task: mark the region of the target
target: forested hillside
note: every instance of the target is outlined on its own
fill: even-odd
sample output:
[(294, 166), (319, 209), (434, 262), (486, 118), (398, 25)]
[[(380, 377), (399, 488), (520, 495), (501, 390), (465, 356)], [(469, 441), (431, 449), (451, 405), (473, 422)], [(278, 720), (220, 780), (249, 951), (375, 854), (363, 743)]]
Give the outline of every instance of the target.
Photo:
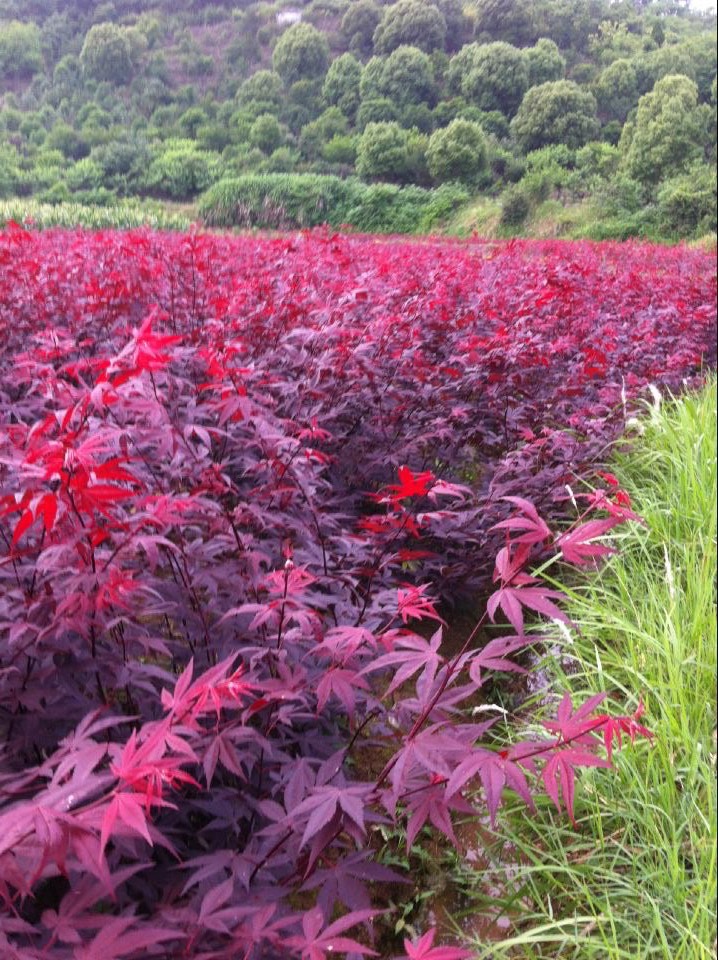
[(266, 3), (115, 0), (0, 0), (0, 197), (110, 205), (127, 196), (198, 204), (205, 223), (221, 226), (351, 225), (358, 230), (418, 232), (437, 228), (451, 217), (471, 230), (473, 208), (489, 203), (503, 232), (520, 232), (538, 209), (580, 210), (578, 230), (592, 236), (699, 237), (716, 229), (716, 17), (696, 14), (684, 3), (593, 0), (415, 0), (320, 0)]

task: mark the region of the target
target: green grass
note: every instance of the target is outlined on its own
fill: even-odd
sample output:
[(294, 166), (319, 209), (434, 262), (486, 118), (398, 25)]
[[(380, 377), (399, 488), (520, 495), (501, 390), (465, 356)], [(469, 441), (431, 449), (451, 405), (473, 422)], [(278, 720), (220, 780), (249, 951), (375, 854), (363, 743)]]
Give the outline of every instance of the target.
[(188, 230), (192, 221), (190, 217), (191, 209), (177, 205), (161, 204), (153, 201), (133, 200), (119, 201), (109, 206), (97, 206), (74, 203), (44, 204), (29, 198), (16, 198), (0, 202), (0, 229), (10, 220), (20, 223), (31, 221), (34, 229), (58, 227), (84, 227), (92, 229), (130, 229), (145, 226), (155, 229)]
[[(492, 882), (502, 888), (502, 908), (513, 920), (511, 933), (499, 942), (474, 942), (477, 958), (580, 958), (588, 960), (705, 960), (716, 955), (716, 379), (700, 394), (652, 408), (634, 450), (616, 459), (615, 470), (647, 525), (632, 524), (621, 537), (620, 552), (603, 568), (567, 588), (570, 614), (578, 629), (562, 645), (560, 657), (548, 656), (542, 666), (557, 688), (571, 689), (575, 702), (601, 689), (612, 695), (615, 712), (631, 712), (642, 695), (647, 707), (646, 721), (655, 734), (655, 743), (628, 744), (616, 758), (615, 771), (587, 770), (577, 787), (577, 831), (545, 801), (534, 819), (516, 804), (504, 820)], [(498, 902), (482, 895), (480, 880), (474, 890), (473, 911)]]

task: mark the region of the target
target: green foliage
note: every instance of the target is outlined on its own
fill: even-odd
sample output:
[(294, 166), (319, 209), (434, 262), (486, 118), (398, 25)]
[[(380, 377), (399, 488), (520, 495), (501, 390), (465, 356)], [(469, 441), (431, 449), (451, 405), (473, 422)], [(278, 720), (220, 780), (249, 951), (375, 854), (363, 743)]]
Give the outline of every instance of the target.
[(566, 60), (561, 54), (557, 45), (553, 40), (546, 38), (540, 38), (533, 47), (528, 48), (525, 52), (528, 69), (528, 86), (535, 86), (543, 83), (557, 81), (564, 78), (566, 69)]
[(379, 57), (372, 57), (365, 65), (362, 71), (360, 81), (360, 99), (363, 101), (380, 98), (382, 96), (381, 89), (381, 84), (384, 68), (384, 60)]
[(455, 185), (447, 185), (434, 190), (425, 190), (415, 186), (401, 187), (390, 184), (364, 184), (356, 180), (343, 180), (337, 177), (306, 174), (248, 176), (222, 181), (207, 191), (200, 201), (200, 214), (208, 226), (281, 228), (308, 227), (326, 223), (335, 228), (347, 223), (364, 232), (423, 232), (435, 226), (469, 198), (466, 191)]
[(367, 57), (372, 53), (374, 33), (382, 17), (382, 9), (372, 0), (357, 0), (349, 6), (341, 21), (341, 35), (350, 51), (362, 57)]
[(426, 103), (432, 105), (436, 98), (436, 86), (433, 65), (428, 55), (416, 47), (404, 46), (396, 47), (383, 63), (383, 68), (378, 78), (379, 95), (385, 97), (401, 107), (410, 104)]
[(322, 83), (320, 79), (303, 79), (291, 84), (285, 95), (285, 101), (280, 112), (280, 117), (293, 133), (298, 133), (302, 127), (319, 116), (324, 106), (322, 96)]
[(11, 197), (20, 193), (25, 179), (21, 167), (21, 158), (16, 148), (8, 144), (0, 144), (0, 199)]
[(446, 35), (445, 46), (448, 51), (453, 52), (461, 49), (464, 44), (468, 40), (473, 27), (473, 23), (465, 11), (461, 0), (433, 0), (433, 4), (443, 16), (446, 24)]
[(628, 59), (621, 58), (616, 60), (603, 70), (594, 84), (593, 89), (596, 99), (599, 113), (604, 120), (616, 120), (624, 122), (630, 110), (635, 107), (639, 99), (638, 76), (634, 63)]
[(653, 90), (640, 99), (635, 117), (625, 124), (619, 147), (622, 157), (622, 166), (629, 176), (643, 183), (656, 183), (668, 176), (679, 174), (703, 154), (708, 137), (705, 114), (698, 105), (698, 91), (695, 83), (686, 76), (667, 76), (657, 82)]
[(63, 121), (57, 121), (46, 138), (45, 143), (49, 148), (59, 150), (67, 159), (78, 160), (89, 153), (89, 146), (82, 136), (72, 127)]
[(40, 30), (34, 22), (23, 22), (16, 20), (4, 21), (0, 19), (0, 78), (24, 78), (31, 77), (42, 69), (43, 63), (41, 47), (41, 35)]
[(166, 141), (152, 161), (144, 179), (145, 188), (159, 196), (163, 196), (178, 200), (185, 200), (197, 195), (219, 180), (223, 172), (223, 165), (220, 157), (198, 149), (196, 143), (186, 140)]
[(360, 63), (352, 53), (344, 53), (332, 62), (325, 78), (322, 90), (322, 95), (328, 106), (337, 106), (349, 120), (354, 121), (360, 102), (360, 83), (362, 72), (362, 68)]
[(274, 114), (262, 114), (254, 120), (249, 131), (249, 143), (268, 155), (272, 153), (281, 146), (285, 138), (282, 128)]
[(346, 136), (348, 129), (347, 119), (338, 107), (330, 107), (319, 116), (316, 120), (309, 123), (302, 129), (299, 140), (301, 154), (311, 160), (320, 158), (325, 147), (329, 141), (336, 137)]
[(518, 108), (529, 85), (529, 73), (526, 53), (503, 41), (499, 41), (479, 46), (474, 53), (471, 68), (463, 78), (461, 84), (461, 93), (466, 99), (484, 111), (498, 110), (507, 116), (513, 116)]
[[(539, 35), (530, 0), (477, 0), (476, 7), (475, 35), (483, 41), (503, 41), (519, 47), (525, 47), (533, 44)], [(545, 33), (546, 37), (553, 34)]]
[(189, 219), (183, 215), (169, 212), (158, 205), (126, 201), (108, 206), (85, 205), (77, 203), (41, 204), (34, 200), (15, 199), (0, 203), (0, 226), (11, 220), (19, 223), (30, 222), (34, 229), (81, 226), (93, 229), (134, 229), (145, 226), (155, 229), (167, 229), (186, 231), (190, 225)]
[(523, 225), (531, 213), (533, 204), (527, 191), (518, 184), (513, 184), (504, 191), (501, 198), (501, 225), (513, 228)]
[(93, 25), (86, 35), (80, 55), (80, 61), (84, 72), (89, 78), (118, 85), (128, 83), (132, 77), (134, 68), (132, 56), (132, 46), (128, 31), (114, 23), (107, 22)]
[(459, 181), (472, 185), (487, 168), (488, 162), (487, 138), (479, 125), (463, 119), (455, 119), (445, 128), (434, 132), (429, 141), (426, 157), (429, 171), (433, 179), (438, 182)]
[(358, 143), (356, 137), (340, 134), (336, 134), (322, 146), (322, 158), (329, 163), (347, 166), (349, 167), (354, 166), (356, 159)]
[(406, 177), (408, 166), (408, 132), (394, 122), (367, 123), (359, 141), (356, 167), (358, 175), (365, 179), (376, 179), (394, 181), (401, 181)]
[(701, 162), (694, 165), (685, 173), (665, 181), (658, 192), (658, 215), (662, 229), (668, 235), (673, 235), (680, 238), (704, 235), (717, 230), (716, 201), (717, 184), (716, 179), (716, 168)]
[(610, 180), (617, 172), (620, 161), (620, 153), (617, 147), (607, 143), (598, 141), (592, 141), (579, 149), (575, 155), (576, 170), (583, 180), (590, 183), (596, 179), (606, 181)]
[(362, 100), (358, 113), (356, 126), (359, 131), (363, 131), (370, 123), (393, 122), (398, 122), (399, 118), (399, 111), (392, 101), (385, 98), (378, 97), (366, 100)]
[(264, 69), (256, 72), (241, 84), (236, 97), (238, 103), (246, 110), (257, 116), (263, 113), (278, 113), (282, 102), (283, 92), (282, 78), (274, 71)]
[(597, 129), (596, 102), (592, 94), (571, 81), (564, 80), (540, 85), (528, 90), (511, 125), (512, 133), (525, 153), (549, 145), (562, 143), (574, 150), (592, 139)]
[(388, 54), (397, 48), (404, 45), (416, 47), (427, 53), (444, 48), (446, 39), (447, 29), (446, 21), (437, 7), (423, 0), (399, 0), (394, 5), (387, 7), (374, 34), (374, 51), (379, 54)]
[(273, 54), (273, 67), (287, 85), (299, 80), (323, 77), (327, 70), (329, 59), (329, 48), (326, 36), (309, 24), (300, 22), (291, 26), (282, 35), (275, 46)]

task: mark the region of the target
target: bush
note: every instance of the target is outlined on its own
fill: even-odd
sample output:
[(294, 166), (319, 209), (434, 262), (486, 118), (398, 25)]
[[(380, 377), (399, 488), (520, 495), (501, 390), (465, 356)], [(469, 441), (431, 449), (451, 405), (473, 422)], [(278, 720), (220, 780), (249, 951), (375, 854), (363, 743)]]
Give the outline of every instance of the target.
[(399, 46), (386, 59), (377, 80), (377, 84), (379, 96), (390, 100), (399, 107), (423, 103), (433, 105), (436, 98), (436, 84), (433, 65), (428, 55), (416, 47)]
[(132, 48), (128, 31), (113, 23), (95, 24), (87, 33), (80, 55), (80, 61), (86, 75), (94, 80), (107, 82), (117, 85), (129, 83), (132, 78), (134, 68), (132, 56)]
[(665, 177), (682, 173), (703, 154), (709, 136), (703, 107), (698, 105), (698, 91), (695, 83), (686, 76), (666, 76), (657, 82), (653, 90), (641, 98), (635, 115), (624, 127), (619, 146), (622, 157), (622, 165), (628, 175), (646, 184), (657, 183)]
[(553, 144), (564, 144), (571, 149), (577, 149), (593, 138), (597, 130), (596, 102), (593, 96), (573, 82), (564, 80), (540, 85), (529, 89), (522, 101), (518, 112), (511, 125), (512, 132), (523, 151), (527, 152)]
[(513, 228), (523, 225), (529, 216), (533, 206), (527, 191), (520, 185), (516, 184), (507, 188), (501, 196), (501, 221), (502, 225)]
[(400, 114), (398, 109), (394, 103), (386, 98), (373, 98), (366, 100), (362, 100), (357, 116), (356, 126), (359, 131), (363, 131), (369, 123), (398, 122), (400, 118)]
[(35, 22), (21, 22), (16, 20), (6, 21), (0, 20), (0, 77), (7, 78), (25, 78), (30, 77), (39, 72), (43, 66), (41, 47), (41, 33)]
[(553, 40), (546, 38), (540, 38), (535, 45), (525, 51), (528, 69), (528, 86), (535, 86), (548, 82), (554, 82), (565, 78), (566, 60), (561, 54), (557, 45)]
[(407, 150), (408, 132), (394, 122), (368, 123), (359, 139), (356, 167), (358, 175), (365, 179), (400, 181), (406, 177), (408, 166), (408, 154)]
[(446, 185), (434, 190), (385, 184), (366, 185), (357, 180), (345, 180), (332, 176), (309, 174), (289, 174), (285, 175), (251, 175), (220, 182), (206, 192), (200, 202), (200, 213), (206, 225), (224, 227), (259, 227), (275, 229), (316, 226), (327, 223), (334, 228), (348, 223), (361, 232), (420, 233), (430, 229), (447, 217), (469, 197), (466, 191), (455, 185)]
[(278, 73), (268, 70), (259, 70), (242, 83), (237, 93), (237, 101), (248, 113), (252, 113), (255, 117), (265, 113), (278, 113), (281, 105), (284, 91), (282, 79)]
[(347, 118), (353, 122), (356, 116), (360, 101), (360, 83), (362, 68), (358, 60), (350, 53), (345, 53), (333, 61), (329, 68), (323, 84), (322, 95), (327, 105), (338, 107)]
[(429, 172), (436, 182), (459, 181), (469, 184), (475, 184), (488, 165), (488, 156), (486, 136), (479, 125), (463, 119), (456, 119), (445, 128), (434, 132), (429, 140), (427, 152), (427, 161)]
[(201, 151), (193, 141), (167, 141), (163, 146), (160, 153), (156, 155), (141, 183), (142, 187), (157, 195), (179, 200), (190, 199), (206, 189), (219, 180), (223, 172), (223, 163), (219, 156), (206, 151)]
[(357, 0), (351, 3), (341, 22), (341, 34), (350, 51), (362, 57), (367, 57), (372, 53), (374, 33), (382, 17), (381, 8), (372, 0)]
[(329, 59), (329, 49), (326, 37), (310, 24), (300, 22), (291, 26), (282, 35), (275, 46), (273, 54), (273, 66), (286, 85), (305, 79), (315, 79), (323, 77), (327, 70)]
[(473, 55), (470, 68), (461, 80), (461, 92), (465, 99), (485, 111), (497, 110), (510, 117), (516, 112), (529, 85), (528, 61), (525, 52), (502, 41), (479, 46)]
[(285, 138), (283, 131), (276, 117), (271, 114), (262, 114), (255, 119), (249, 131), (249, 143), (266, 154), (270, 154), (282, 145)]
[(661, 228), (668, 235), (678, 238), (687, 238), (717, 231), (717, 207), (716, 198), (717, 184), (715, 167), (699, 162), (686, 173), (670, 179), (664, 182), (658, 192), (658, 216)]
[(374, 51), (378, 54), (388, 54), (397, 48), (405, 45), (415, 47), (427, 53), (444, 49), (446, 37), (446, 21), (437, 7), (422, 0), (400, 0), (386, 8), (381, 21), (377, 27), (374, 36)]

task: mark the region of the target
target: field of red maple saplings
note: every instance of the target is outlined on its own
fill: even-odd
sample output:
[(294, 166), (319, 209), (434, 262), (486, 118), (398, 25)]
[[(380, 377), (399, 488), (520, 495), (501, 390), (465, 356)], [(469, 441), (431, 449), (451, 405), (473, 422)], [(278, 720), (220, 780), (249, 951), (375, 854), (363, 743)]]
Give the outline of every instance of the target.
[[(0, 952), (15, 960), (133, 960), (152, 956), (206, 960), (399, 956), (413, 960), (457, 960), (470, 954), (430, 930), (394, 945), (377, 939), (385, 887), (408, 879), (375, 859), (377, 825), (397, 823), (410, 846), (427, 824), (454, 844), (454, 815), (496, 815), (506, 790), (517, 792), (529, 806), (541, 790), (571, 819), (577, 768), (610, 765), (612, 747), (623, 737), (649, 736), (641, 705), (560, 699), (542, 734), (503, 743), (487, 713), (472, 711), (488, 679), (522, 668), (526, 614), (564, 620), (561, 596), (531, 572), (552, 555), (585, 567), (611, 551), (611, 530), (640, 520), (605, 465), (611, 445), (653, 385), (663, 392), (696, 382), (715, 361), (715, 269), (712, 255), (692, 249), (522, 241), (503, 244), (398, 241), (315, 233), (271, 238), (137, 232), (28, 231), (12, 223), (0, 236)], [(478, 629), (447, 651), (441, 637), (454, 608), (481, 599), (487, 607), (477, 626), (496, 625), (492, 640), (477, 644)]]

